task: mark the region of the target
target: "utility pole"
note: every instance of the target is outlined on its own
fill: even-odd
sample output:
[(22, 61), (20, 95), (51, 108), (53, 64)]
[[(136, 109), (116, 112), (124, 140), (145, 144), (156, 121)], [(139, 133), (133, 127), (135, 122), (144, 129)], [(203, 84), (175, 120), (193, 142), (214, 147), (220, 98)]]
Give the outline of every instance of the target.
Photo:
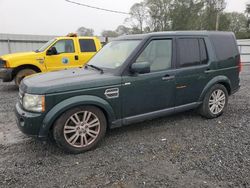
[(219, 29), (220, 14), (222, 10), (223, 11), (226, 7), (226, 2), (223, 0), (219, 0), (221, 1), (217, 1), (215, 6), (216, 12), (217, 13), (216, 16), (216, 28), (215, 26), (217, 32)]
[(250, 29), (250, 0), (246, 3), (246, 13), (248, 22), (247, 23), (247, 29)]

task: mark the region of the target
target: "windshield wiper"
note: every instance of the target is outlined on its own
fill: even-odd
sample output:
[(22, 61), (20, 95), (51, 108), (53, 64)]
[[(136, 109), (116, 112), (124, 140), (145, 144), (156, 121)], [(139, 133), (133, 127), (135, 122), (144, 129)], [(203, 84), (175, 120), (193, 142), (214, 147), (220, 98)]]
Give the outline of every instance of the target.
[(101, 75), (102, 74), (104, 73), (103, 69), (94, 65), (88, 64), (85, 65), (88, 67), (90, 67), (95, 69), (99, 71), (100, 71)]

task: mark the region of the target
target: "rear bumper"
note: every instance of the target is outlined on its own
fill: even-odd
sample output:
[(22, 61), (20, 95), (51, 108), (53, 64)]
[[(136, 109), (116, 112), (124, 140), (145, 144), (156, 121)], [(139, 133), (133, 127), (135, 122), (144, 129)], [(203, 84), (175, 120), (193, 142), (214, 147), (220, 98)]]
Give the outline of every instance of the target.
[(4, 82), (8, 82), (13, 80), (12, 74), (13, 70), (14, 69), (8, 68), (0, 68), (0, 79), (4, 80), (2, 81)]

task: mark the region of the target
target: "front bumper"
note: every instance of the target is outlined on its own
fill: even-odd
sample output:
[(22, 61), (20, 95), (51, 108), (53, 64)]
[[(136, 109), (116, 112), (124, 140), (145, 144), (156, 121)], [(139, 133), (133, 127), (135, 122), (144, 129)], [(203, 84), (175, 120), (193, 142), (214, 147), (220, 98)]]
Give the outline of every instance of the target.
[(39, 136), (40, 129), (42, 128), (42, 124), (44, 116), (42, 113), (37, 113), (29, 112), (25, 111), (21, 108), (20, 103), (17, 103), (15, 108), (16, 122), (19, 129), (25, 134), (29, 136), (44, 140), (47, 137), (43, 137)]
[(13, 76), (12, 75), (13, 69), (9, 68), (0, 68), (0, 79), (4, 80), (2, 81), (4, 82), (8, 82), (13, 80)]

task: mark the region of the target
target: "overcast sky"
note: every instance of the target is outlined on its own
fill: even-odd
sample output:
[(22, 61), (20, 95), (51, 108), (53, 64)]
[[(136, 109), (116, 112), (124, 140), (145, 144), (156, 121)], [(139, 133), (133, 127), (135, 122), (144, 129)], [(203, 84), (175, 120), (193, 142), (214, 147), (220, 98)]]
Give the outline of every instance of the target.
[[(126, 15), (118, 14), (101, 11), (79, 6), (64, 1), (66, 0), (0, 0), (0, 33), (29, 34), (52, 35), (64, 35), (70, 32), (74, 32), (81, 26), (95, 29), (95, 35), (100, 35), (101, 31), (105, 29), (109, 29), (114, 30), (119, 24), (124, 24), (124, 19), (128, 16)], [(87, 4), (104, 8), (128, 12), (131, 6), (135, 3), (142, 0), (73, 0), (75, 1)], [(227, 11), (233, 11), (242, 12), (244, 11), (247, 0), (227, 0)]]

